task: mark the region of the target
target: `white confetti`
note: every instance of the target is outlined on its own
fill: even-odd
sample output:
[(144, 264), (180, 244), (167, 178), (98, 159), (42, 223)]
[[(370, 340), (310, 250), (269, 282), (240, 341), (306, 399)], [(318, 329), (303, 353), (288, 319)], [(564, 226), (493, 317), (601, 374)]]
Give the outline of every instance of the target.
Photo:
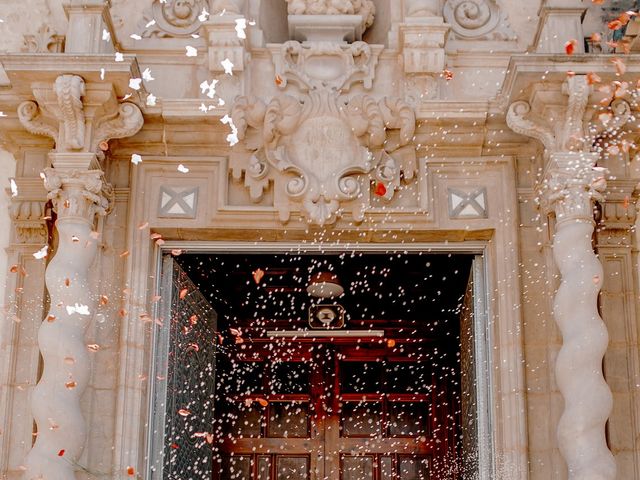
[(220, 122), (231, 127), (232, 131), (231, 133), (227, 135), (226, 139), (230, 146), (233, 146), (239, 142), (238, 135), (238, 129), (234, 124), (232, 118), (227, 114), (220, 120)]
[(134, 165), (137, 165), (142, 162), (142, 156), (138, 154), (132, 154), (131, 161)]
[(247, 39), (245, 30), (247, 26), (247, 22), (245, 18), (240, 18), (242, 19), (236, 19), (235, 22), (236, 24), (235, 29), (237, 33), (238, 38), (243, 39)]
[(103, 80), (104, 80), (105, 76), (105, 70), (106, 69), (102, 68), (100, 70), (100, 79)]
[(0, 117), (7, 117), (7, 113), (6, 115), (3, 111), (0, 111)]
[(102, 36), (102, 40), (105, 41), (110, 41), (111, 37), (111, 36), (110, 32), (105, 29), (103, 29)]
[(132, 94), (128, 93), (123, 97), (123, 100), (126, 100), (132, 97)]
[(66, 308), (68, 315), (72, 315), (73, 313), (77, 313), (81, 315), (90, 315), (89, 307), (86, 305), (84, 305), (76, 303), (74, 306), (66, 306)]
[(16, 197), (18, 194), (18, 187), (15, 181), (15, 179), (11, 178), (10, 181), (10, 185), (11, 195), (12, 197)]
[(221, 98), (219, 98), (218, 102), (218, 106), (223, 106), (225, 105), (225, 101)]
[(189, 57), (193, 57), (197, 56), (198, 53), (196, 48), (192, 46), (186, 46), (186, 56)]
[(198, 20), (201, 22), (206, 22), (210, 14), (209, 13), (206, 9), (204, 7), (201, 13), (198, 17)]
[(124, 61), (124, 55), (120, 52), (116, 52), (115, 55), (115, 60), (116, 62), (120, 62)]
[(234, 65), (231, 61), (230, 59), (226, 58), (226, 59), (220, 62), (224, 69), (226, 75), (227, 74), (233, 75), (233, 69)]
[(129, 88), (131, 88), (135, 90), (139, 90), (141, 87), (142, 78), (134, 78), (129, 80)]
[(146, 105), (149, 106), (156, 106), (156, 103), (157, 97), (151, 93), (150, 92), (146, 99)]
[(208, 111), (207, 107), (204, 103), (200, 103), (202, 104), (200, 105), (199, 110), (205, 113)]
[(130, 37), (131, 38), (135, 40), (140, 40), (143, 38), (140, 35), (136, 34), (131, 34)]
[(195, 39), (196, 39), (200, 38), (200, 35), (195, 33), (190, 35), (192, 36), (191, 37)]
[(152, 76), (149, 68), (147, 68), (143, 71), (142, 76), (142, 78), (146, 81), (152, 81), (156, 79)]
[(177, 168), (178, 171), (182, 173), (187, 173), (189, 172), (189, 168), (188, 168), (182, 164), (179, 164)]
[(202, 93), (206, 93), (209, 98), (214, 98), (214, 97), (216, 93), (216, 86), (219, 80), (213, 79), (210, 84), (205, 80), (200, 84), (201, 92)]
[(46, 257), (48, 252), (48, 248), (49, 248), (46, 244), (43, 248), (33, 254), (33, 256), (37, 259), (42, 259)]
[(156, 23), (155, 19), (152, 19), (152, 20), (148, 22), (145, 26), (145, 28), (148, 28), (156, 24)]

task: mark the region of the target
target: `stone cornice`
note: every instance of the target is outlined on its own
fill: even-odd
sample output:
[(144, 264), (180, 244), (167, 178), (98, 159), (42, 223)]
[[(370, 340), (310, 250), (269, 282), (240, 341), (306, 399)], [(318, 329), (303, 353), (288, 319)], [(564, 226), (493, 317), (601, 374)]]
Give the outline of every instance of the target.
[(622, 77), (616, 76), (616, 68), (612, 60), (615, 56), (609, 55), (601, 55), (585, 54), (569, 56), (565, 54), (529, 54), (512, 56), (510, 61), (501, 91), (491, 103), (491, 113), (504, 114), (511, 103), (517, 100), (523, 100), (523, 94), (531, 93), (531, 86), (543, 82), (547, 84), (561, 84), (567, 79), (567, 72), (572, 71), (577, 75), (586, 74), (593, 72), (598, 74), (604, 82), (623, 79), (627, 77), (634, 81), (640, 72), (640, 54), (625, 55), (622, 57), (627, 67), (626, 74)]
[[(132, 92), (129, 86), (129, 78), (141, 78), (141, 72), (135, 55), (124, 55), (122, 62), (116, 62), (114, 54), (54, 54), (21, 53), (0, 55), (0, 80), (5, 76), (9, 82), (0, 84), (0, 101), (4, 104), (17, 104), (24, 100), (30, 99), (32, 95), (32, 82), (49, 82), (53, 84), (59, 75), (72, 73), (83, 77), (85, 82), (98, 83), (108, 83), (112, 84), (117, 96), (121, 98)], [(144, 99), (147, 93), (143, 86), (127, 100), (136, 103), (144, 109)], [(104, 68), (104, 79), (101, 78), (101, 73)]]

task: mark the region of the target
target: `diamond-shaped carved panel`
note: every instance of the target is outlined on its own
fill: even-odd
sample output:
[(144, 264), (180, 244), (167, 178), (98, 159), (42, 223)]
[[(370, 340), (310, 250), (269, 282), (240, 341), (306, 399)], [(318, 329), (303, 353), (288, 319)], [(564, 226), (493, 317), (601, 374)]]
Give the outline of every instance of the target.
[(160, 194), (158, 210), (158, 218), (196, 218), (196, 213), (199, 187), (188, 187), (162, 186), (160, 190)]
[(484, 186), (480, 188), (467, 189), (455, 188), (448, 188), (449, 215), (451, 219), (461, 218), (459, 219), (470, 218), (488, 218), (487, 190)]

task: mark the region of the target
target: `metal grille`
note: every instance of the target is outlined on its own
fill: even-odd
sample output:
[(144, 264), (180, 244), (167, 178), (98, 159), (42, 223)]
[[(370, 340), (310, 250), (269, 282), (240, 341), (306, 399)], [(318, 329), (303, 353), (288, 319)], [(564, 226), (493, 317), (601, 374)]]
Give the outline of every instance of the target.
[(172, 275), (170, 318), (165, 318), (163, 328), (169, 328), (169, 341), (166, 370), (166, 403), (164, 431), (165, 435), (163, 470), (163, 479), (182, 480), (212, 478), (212, 433), (214, 417), (216, 329), (217, 314), (190, 279), (174, 261), (173, 266), (172, 272), (164, 272)]

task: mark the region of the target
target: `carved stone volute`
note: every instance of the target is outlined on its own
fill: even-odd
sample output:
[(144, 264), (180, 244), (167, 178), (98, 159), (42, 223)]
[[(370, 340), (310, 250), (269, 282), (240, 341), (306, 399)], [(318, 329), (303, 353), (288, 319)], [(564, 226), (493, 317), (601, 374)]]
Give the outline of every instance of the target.
[(18, 117), (23, 126), (33, 134), (49, 136), (54, 140), (56, 152), (96, 152), (100, 143), (111, 139), (131, 136), (138, 132), (143, 124), (143, 117), (139, 107), (132, 103), (118, 104), (112, 88), (107, 85), (87, 86), (83, 78), (76, 75), (60, 75), (52, 86), (38, 84), (34, 90), (35, 101), (25, 101), (18, 107)]

